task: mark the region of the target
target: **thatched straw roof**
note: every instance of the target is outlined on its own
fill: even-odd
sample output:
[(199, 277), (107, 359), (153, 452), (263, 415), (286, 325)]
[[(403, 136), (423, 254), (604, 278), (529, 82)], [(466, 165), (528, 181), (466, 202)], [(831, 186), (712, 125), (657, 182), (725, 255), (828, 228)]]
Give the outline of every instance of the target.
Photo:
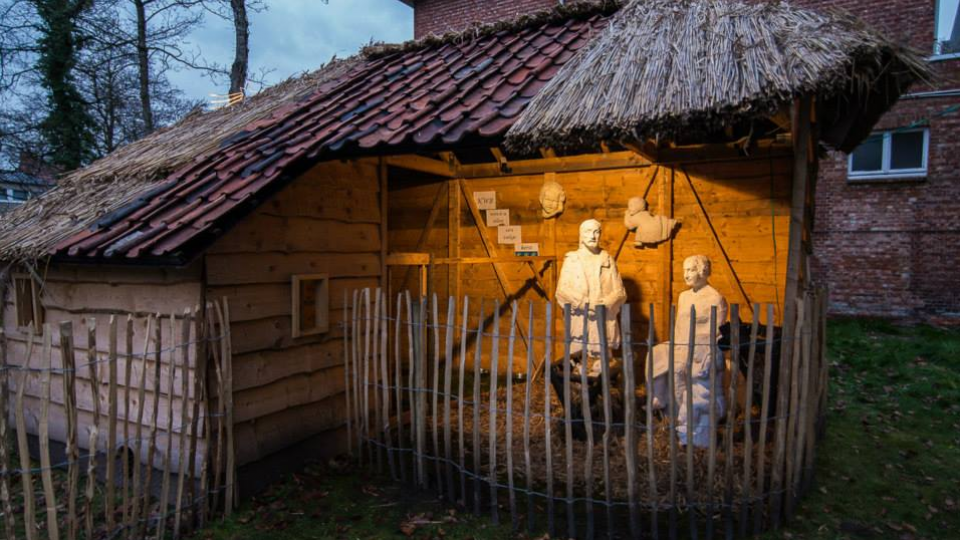
[[(520, 152), (542, 147), (590, 147), (603, 140), (635, 142), (650, 138), (670, 137), (688, 129), (707, 130), (751, 116), (771, 114), (797, 96), (815, 94), (822, 99), (833, 97), (855, 102), (860, 129), (834, 135), (826, 142), (850, 151), (911, 82), (927, 75), (927, 65), (920, 55), (895, 44), (851, 16), (838, 12), (821, 13), (795, 7), (785, 2), (746, 2), (721, 0), (634, 0), (614, 15), (604, 31), (567, 64), (534, 99), (508, 133), (507, 146)], [(830, 118), (838, 124), (850, 125), (849, 119)]]

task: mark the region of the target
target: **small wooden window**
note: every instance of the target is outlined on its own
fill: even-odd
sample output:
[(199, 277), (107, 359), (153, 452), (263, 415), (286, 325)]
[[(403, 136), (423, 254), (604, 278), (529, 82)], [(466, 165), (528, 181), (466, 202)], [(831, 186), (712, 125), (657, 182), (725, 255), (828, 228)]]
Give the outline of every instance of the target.
[(329, 330), (329, 280), (327, 274), (310, 274), (308, 275), (294, 275), (292, 279), (292, 334), (294, 338), (324, 333)]
[(43, 308), (40, 299), (40, 288), (36, 280), (29, 276), (25, 275), (15, 275), (13, 278), (15, 303), (18, 328), (26, 328), (32, 323), (35, 329), (39, 332), (42, 327), (44, 318)]

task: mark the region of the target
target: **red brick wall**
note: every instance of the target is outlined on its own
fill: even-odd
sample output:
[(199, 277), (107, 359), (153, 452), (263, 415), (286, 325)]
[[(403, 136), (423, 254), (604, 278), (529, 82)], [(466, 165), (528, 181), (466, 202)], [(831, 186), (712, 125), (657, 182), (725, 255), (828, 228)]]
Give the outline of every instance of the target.
[(414, 18), (415, 38), (420, 38), (430, 34), (442, 34), (447, 32), (460, 30), (475, 23), (487, 23), (510, 18), (529, 12), (550, 8), (558, 4), (558, 0), (415, 0), (415, 14)]
[[(960, 97), (933, 99), (902, 99), (878, 124), (877, 129), (892, 129), (907, 126), (916, 121), (930, 129), (928, 175), (923, 179), (853, 183), (847, 181), (847, 155), (833, 153), (822, 162), (816, 197), (816, 214), (814, 232), (814, 277), (828, 284), (831, 294), (831, 311), (836, 314), (890, 317), (904, 320), (960, 324), (960, 155), (960, 111), (948, 112), (950, 106), (960, 106)], [(927, 53), (933, 50), (936, 0), (793, 0), (797, 4), (813, 7), (838, 6), (854, 13), (894, 38)], [(910, 92), (960, 89), (960, 60), (933, 62), (940, 79), (933, 88), (917, 84)]]

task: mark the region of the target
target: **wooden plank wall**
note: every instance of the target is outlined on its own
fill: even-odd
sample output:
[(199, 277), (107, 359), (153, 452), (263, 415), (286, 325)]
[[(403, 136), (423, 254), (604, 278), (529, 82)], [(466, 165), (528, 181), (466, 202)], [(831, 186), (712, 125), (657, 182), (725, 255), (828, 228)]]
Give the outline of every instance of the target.
[[(58, 324), (69, 321), (73, 323), (76, 355), (78, 367), (77, 376), (79, 424), (78, 433), (84, 434), (93, 422), (94, 402), (89, 368), (85, 367), (88, 347), (87, 323), (93, 318), (97, 323), (97, 349), (100, 360), (107, 358), (109, 342), (109, 316), (116, 315), (118, 328), (118, 394), (123, 397), (126, 388), (125, 349), (127, 316), (134, 315), (134, 355), (142, 355), (145, 342), (145, 318), (150, 314), (163, 313), (163, 349), (170, 348), (169, 316), (199, 305), (201, 300), (200, 264), (183, 269), (57, 265), (37, 270), (43, 281), (41, 300), (45, 310), (45, 321), (54, 328), (52, 362), (53, 369), (62, 369)], [(28, 338), (26, 330), (17, 326), (13, 288), (9, 286), (4, 302), (3, 323), (7, 338), (7, 360), (10, 365), (23, 366)], [(62, 442), (66, 437), (66, 413), (64, 408), (63, 375), (53, 372), (51, 379), (50, 437)], [(27, 429), (32, 434), (37, 434), (42, 393), (39, 377), (32, 376), (27, 379), (25, 394)], [(169, 435), (164, 429), (167, 424), (169, 369), (167, 365), (170, 352), (164, 352), (162, 357), (158, 439), (158, 447), (165, 447)], [(132, 438), (139, 405), (136, 394), (144, 362), (137, 357), (132, 364), (132, 392), (130, 411)], [(154, 400), (154, 357), (150, 354), (146, 362), (146, 385), (144, 418), (151, 417)], [(99, 366), (101, 426), (107, 425), (108, 365), (103, 361)], [(174, 381), (174, 437), (180, 433), (179, 413), (182, 402), (181, 372), (178, 367)], [(36, 336), (32, 364), (40, 365), (40, 346), (42, 339)], [(106, 431), (101, 428), (98, 451), (106, 451)], [(189, 361), (191, 381), (196, 358), (191, 350)], [(88, 437), (80, 436), (79, 445), (86, 450)], [(179, 455), (173, 455), (174, 468), (179, 468)], [(163, 466), (162, 458), (157, 456), (154, 466)], [(124, 419), (124, 407), (119, 407), (118, 418)], [(11, 386), (15, 389), (17, 377), (10, 377)], [(122, 433), (118, 433), (118, 444), (122, 444)], [(191, 384), (188, 399), (193, 398)], [(147, 458), (145, 444), (142, 458)], [(149, 351), (157, 349), (152, 343)]]
[[(303, 440), (343, 426), (344, 415), (341, 318), (344, 312), (343, 293), (358, 288), (378, 286), (381, 260), (379, 180), (377, 160), (320, 163), (268, 201), (221, 238), (206, 252), (207, 297), (229, 299), (233, 337), (235, 422), (238, 445), (237, 465), (252, 463)], [(330, 275), (330, 331), (326, 334), (293, 339), (291, 331), (291, 275), (325, 273)]]
[[(521, 224), (523, 242), (540, 242), (541, 255), (557, 254), (561, 265), (564, 253), (577, 248), (579, 223), (592, 217), (603, 223), (602, 247), (614, 256), (627, 232), (622, 222), (628, 198), (645, 194), (652, 212), (658, 213), (661, 194), (668, 194), (672, 174), (673, 216), (684, 222), (672, 245), (671, 276), (662, 276), (661, 264), (669, 247), (634, 249), (632, 233), (627, 239), (617, 262), (632, 305), (633, 335), (646, 336), (649, 303), (656, 303), (658, 318), (669, 312), (664, 300), (664, 288), (674, 304), (683, 289), (682, 260), (693, 254), (707, 254), (713, 263), (711, 282), (731, 303), (743, 303), (741, 287), (749, 302), (770, 302), (782, 307), (786, 265), (791, 177), (791, 158), (758, 156), (731, 161), (702, 162), (587, 172), (557, 173), (554, 179), (564, 186), (567, 199), (565, 210), (555, 223), (555, 252), (551, 240), (551, 226), (539, 216), (538, 196), (544, 174), (463, 180), (472, 191), (497, 191), (497, 207), (509, 209), (511, 224)], [(389, 251), (394, 252), (415, 252), (439, 190), (456, 185), (456, 181), (395, 181), (391, 178), (389, 202)], [(458, 290), (472, 298), (504, 299), (492, 264), (463, 264)], [(447, 192), (439, 193), (441, 208), (421, 250), (438, 257), (449, 257), (448, 228), (453, 221), (448, 214)], [(460, 205), (460, 253), (463, 258), (487, 256), (466, 201)], [(543, 302), (543, 297), (527, 287), (532, 274), (524, 264), (507, 263), (502, 266), (518, 300)], [(431, 289), (444, 298), (454, 291), (446, 267), (439, 265), (431, 275)], [(393, 269), (390, 286), (393, 296), (402, 286), (404, 271)], [(513, 246), (497, 245), (500, 257), (513, 255)], [(497, 229), (483, 225), (488, 235), (496, 242)], [(744, 322), (752, 321), (749, 308), (742, 308)], [(542, 319), (543, 307), (536, 307), (537, 319)], [(658, 324), (658, 339), (667, 328)], [(544, 326), (538, 323), (537, 334), (543, 336)], [(723, 251), (731, 261), (725, 265)], [(474, 317), (470, 328), (477, 328)]]

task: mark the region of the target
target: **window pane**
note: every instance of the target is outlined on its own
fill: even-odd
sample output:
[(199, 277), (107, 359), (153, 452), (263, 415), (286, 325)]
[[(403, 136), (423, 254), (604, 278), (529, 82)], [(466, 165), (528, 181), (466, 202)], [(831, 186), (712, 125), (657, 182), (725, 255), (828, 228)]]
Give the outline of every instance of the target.
[(28, 192), (24, 190), (20, 190), (14, 189), (12, 197), (13, 199), (19, 201), (26, 201), (28, 196)]
[(880, 171), (882, 168), (883, 134), (878, 134), (870, 137), (858, 147), (854, 151), (852, 155), (851, 172), (857, 172)]
[(937, 48), (936, 53), (945, 54), (960, 52), (960, 25), (957, 24), (958, 14), (960, 14), (960, 0), (939, 0), (938, 4), (937, 27)]
[(924, 132), (907, 132), (905, 133), (893, 133), (891, 143), (891, 169), (918, 169), (923, 167), (923, 154)]

